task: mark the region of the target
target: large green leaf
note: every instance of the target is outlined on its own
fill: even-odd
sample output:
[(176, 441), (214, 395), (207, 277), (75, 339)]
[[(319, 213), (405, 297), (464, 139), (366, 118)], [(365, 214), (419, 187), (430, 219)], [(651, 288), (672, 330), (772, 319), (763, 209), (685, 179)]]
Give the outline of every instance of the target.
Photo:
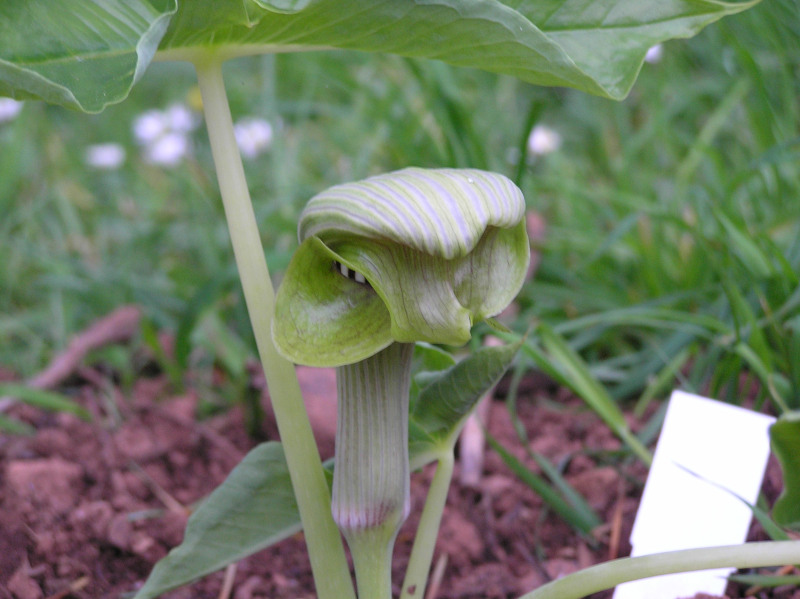
[(773, 510), (773, 518), (779, 525), (800, 530), (800, 412), (792, 412), (782, 415), (777, 422), (770, 427), (771, 446), (780, 463), (784, 479), (784, 489), (775, 504)]
[(189, 519), (183, 542), (157, 563), (145, 584), (136, 595), (134, 599), (149, 599), (222, 568), (294, 534), (302, 528), (282, 447), (278, 442), (268, 442), (253, 448), (228, 477), (198, 508)]
[(535, 84), (570, 87), (619, 100), (630, 91), (649, 47), (666, 39), (690, 37), (715, 20), (751, 7), (756, 1), (734, 3), (709, 0), (447, 0), (180, 0), (176, 13), (176, 0), (66, 0), (56, 3), (41, 0), (0, 4), (0, 94), (39, 98), (95, 112), (110, 103), (121, 101), (146, 67), (168, 21), (170, 25), (158, 48), (162, 58), (196, 60), (210, 50), (229, 56), (310, 49), (351, 49), (439, 59), (453, 64), (509, 74)]
[(109, 104), (123, 100), (148, 66), (177, 6), (177, 0), (74, 0), (55, 2), (48, 0), (26, 0), (0, 3), (0, 95), (9, 95), (21, 98), (35, 98), (91, 112), (98, 112)]
[(287, 49), (333, 47), (439, 59), (460, 66), (468, 66), (511, 75), (536, 84), (574, 87), (591, 93), (619, 99), (629, 93), (648, 49), (653, 45), (671, 38), (689, 37), (717, 19), (752, 6), (755, 2), (729, 3), (710, 0), (510, 0), (389, 0), (366, 2), (362, 0), (317, 0), (288, 15), (272, 10), (256, 10), (235, 0), (216, 2), (213, 7), (197, 0), (182, 4), (161, 47), (180, 56), (193, 47), (226, 46), (235, 55)]

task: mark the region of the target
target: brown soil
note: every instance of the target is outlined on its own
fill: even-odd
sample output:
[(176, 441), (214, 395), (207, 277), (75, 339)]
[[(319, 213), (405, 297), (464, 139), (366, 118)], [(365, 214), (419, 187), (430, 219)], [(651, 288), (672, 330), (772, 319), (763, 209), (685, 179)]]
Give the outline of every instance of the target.
[[(173, 397), (163, 376), (140, 379), (126, 397), (106, 380), (71, 379), (69, 392), (95, 416), (92, 422), (22, 406), (12, 407), (11, 414), (35, 426), (37, 433), (31, 437), (0, 436), (0, 599), (127, 597), (142, 584), (154, 563), (181, 541), (187, 508), (213, 490), (256, 441), (245, 434), (241, 410), (235, 409), (200, 423), (195, 417), (198, 400), (192, 393)], [(445, 565), (435, 596), (440, 599), (509, 598), (531, 590), (553, 578), (629, 552), (628, 538), (646, 472), (643, 467), (614, 453), (620, 446), (611, 432), (577, 400), (543, 380), (532, 377), (524, 383), (518, 402), (519, 414), (535, 450), (563, 468), (567, 478), (606, 522), (592, 543), (579, 537), (569, 526), (543, 508), (540, 498), (508, 471), (496, 453), (486, 450), (483, 477), (475, 488), (460, 485), (457, 467), (433, 562)], [(230, 597), (235, 599), (315, 597), (301, 533), (238, 564)], [(333, 454), (334, 380), (331, 371), (303, 369), (300, 373), (323, 457)], [(398, 537), (395, 580), (400, 582), (431, 472), (427, 469), (414, 475), (412, 483), (412, 515)], [(492, 434), (536, 472), (514, 430), (501, 393), (491, 405), (488, 425)], [(164, 596), (171, 598), (218, 598), (225, 574), (218, 573)], [(772, 499), (780, 488), (780, 470), (770, 465), (763, 490)], [(751, 596), (800, 599), (800, 591), (788, 588), (757, 592)], [(744, 597), (745, 588), (731, 583), (728, 597)], [(754, 524), (750, 539), (764, 539), (763, 532)], [(275, 438), (274, 424), (267, 420), (266, 437)], [(594, 597), (611, 597), (609, 591)]]

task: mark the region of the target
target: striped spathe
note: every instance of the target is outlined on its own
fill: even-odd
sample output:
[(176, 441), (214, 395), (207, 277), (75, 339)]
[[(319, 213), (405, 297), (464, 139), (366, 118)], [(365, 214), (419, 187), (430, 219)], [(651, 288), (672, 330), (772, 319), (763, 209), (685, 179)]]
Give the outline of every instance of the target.
[(350, 235), (389, 240), (431, 255), (449, 259), (465, 256), (473, 249), (489, 226), (504, 228), (512, 227), (523, 218), (525, 206), (521, 192), (508, 178), (498, 174), (475, 169), (423, 169), (411, 167), (396, 172), (379, 175), (357, 182), (337, 185), (315, 196), (309, 201), (300, 218), (298, 233), (301, 242), (311, 236), (332, 240)]

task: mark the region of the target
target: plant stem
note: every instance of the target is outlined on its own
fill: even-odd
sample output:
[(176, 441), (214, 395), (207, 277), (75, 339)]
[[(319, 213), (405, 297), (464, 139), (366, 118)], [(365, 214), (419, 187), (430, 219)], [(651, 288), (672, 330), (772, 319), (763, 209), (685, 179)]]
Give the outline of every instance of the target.
[(452, 450), (446, 452), (439, 458), (434, 476), (430, 486), (418, 527), (404, 581), (400, 599), (415, 599), (424, 595), (442, 515), (444, 510), (454, 468), (454, 459)]
[(396, 535), (409, 510), (408, 426), (410, 370), (414, 345), (409, 343), (392, 343), (386, 348), (363, 360), (337, 368), (338, 404), (336, 446), (332, 507), (333, 517), (347, 541), (354, 562), (359, 598), (364, 599), (391, 599), (391, 560)]
[(601, 564), (579, 571), (549, 583), (520, 597), (519, 599), (578, 599), (629, 581), (661, 575), (726, 567), (748, 568), (800, 563), (800, 541), (774, 541), (749, 543), (739, 545), (683, 550), (630, 558), (624, 558)]
[(302, 522), (312, 568), (320, 599), (349, 599), (355, 597), (342, 542), (330, 511), (330, 495), (318, 451), (303, 402), (294, 366), (276, 352), (271, 335), (271, 323), (274, 310), (274, 294), (241, 160), (233, 130), (233, 125), (222, 74), (222, 59), (214, 56), (195, 57), (194, 63), (203, 100), (206, 121), (223, 203), (236, 261), (252, 326), (265, 374)]
[(366, 529), (356, 534), (347, 535), (347, 540), (353, 560), (359, 599), (392, 599), (391, 586), (391, 568), (394, 543), (397, 533), (397, 529), (390, 526), (383, 526), (373, 529)]

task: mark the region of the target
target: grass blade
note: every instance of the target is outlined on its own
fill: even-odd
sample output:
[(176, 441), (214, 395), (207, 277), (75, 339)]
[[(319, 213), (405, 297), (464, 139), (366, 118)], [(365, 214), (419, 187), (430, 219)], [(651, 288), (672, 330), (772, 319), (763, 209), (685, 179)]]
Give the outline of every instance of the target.
[[(550, 508), (574, 528), (589, 537), (592, 530), (602, 522), (582, 500), (576, 505), (572, 505), (563, 497), (543, 478), (539, 476), (528, 468), (493, 437), (487, 433), (487, 442), (498, 454), (509, 469), (521, 480), (537, 493)], [(576, 494), (573, 489), (571, 495), (573, 499)], [(543, 457), (539, 456), (542, 460), (546, 461)], [(550, 469), (554, 470), (551, 465)]]
[(20, 421), (6, 416), (0, 413), (0, 431), (10, 434), (19, 435), (31, 435), (35, 433), (35, 429), (26, 423)]
[(541, 368), (556, 380), (570, 388), (588, 404), (598, 415), (631, 449), (648, 466), (652, 461), (652, 456), (649, 451), (629, 429), (622, 413), (607, 391), (591, 374), (587, 365), (567, 344), (562, 337), (545, 325), (539, 325), (538, 332), (546, 353), (541, 351), (530, 342), (525, 345), (525, 349)]
[(23, 403), (50, 411), (71, 413), (84, 420), (91, 420), (91, 415), (87, 410), (70, 399), (61, 394), (49, 391), (34, 388), (18, 383), (0, 383), (0, 396), (8, 396), (16, 398)]

